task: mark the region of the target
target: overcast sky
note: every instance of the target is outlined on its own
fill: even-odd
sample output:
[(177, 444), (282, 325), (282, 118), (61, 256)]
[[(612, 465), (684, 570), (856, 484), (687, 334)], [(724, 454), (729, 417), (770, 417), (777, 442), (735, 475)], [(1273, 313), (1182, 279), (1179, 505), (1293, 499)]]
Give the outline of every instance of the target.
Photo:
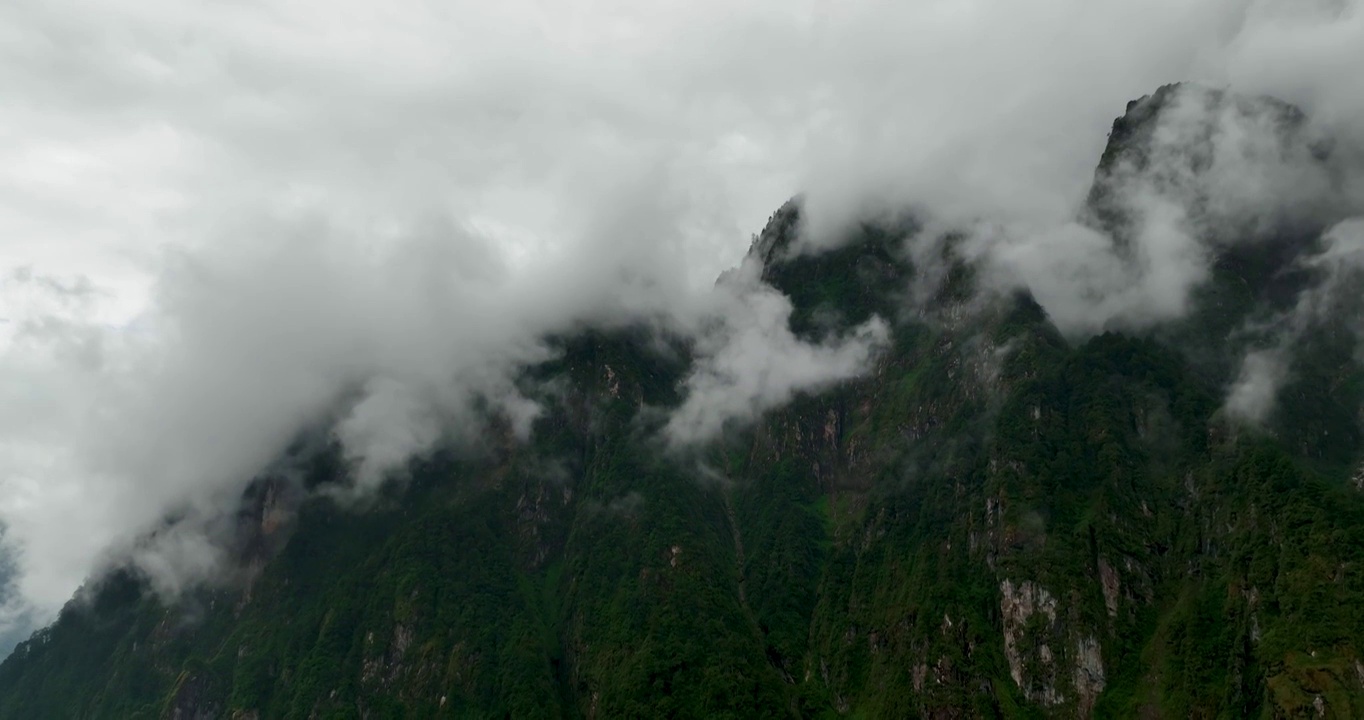
[[(223, 509), (297, 430), (329, 411), (343, 389), (365, 388), (338, 431), (360, 466), (359, 486), (432, 443), (482, 394), (523, 420), (536, 411), (509, 386), (509, 369), (544, 356), (540, 334), (578, 322), (648, 317), (698, 331), (708, 355), (688, 384), (696, 399), (669, 425), (675, 436), (697, 437), (804, 387), (855, 374), (885, 336), (876, 322), (829, 346), (802, 345), (784, 327), (789, 304), (752, 279), (712, 291), (717, 274), (736, 265), (769, 214), (795, 192), (806, 191), (814, 243), (854, 216), (913, 201), (946, 216), (1066, 228), (1087, 188), (1110, 125), (1128, 101), (1178, 79), (1274, 94), (1300, 104), (1325, 125), (1356, 135), (1363, 112), (1364, 18), (1359, 2), (1323, 0), (903, 0), (441, 2), (324, 0), (8, 0), (0, 5), (0, 514), (15, 577), (0, 627), (46, 621), (97, 566), (170, 511), (207, 516)], [(215, 565), (212, 545), (189, 531), (150, 566), (188, 568), (162, 579), (171, 585)]]

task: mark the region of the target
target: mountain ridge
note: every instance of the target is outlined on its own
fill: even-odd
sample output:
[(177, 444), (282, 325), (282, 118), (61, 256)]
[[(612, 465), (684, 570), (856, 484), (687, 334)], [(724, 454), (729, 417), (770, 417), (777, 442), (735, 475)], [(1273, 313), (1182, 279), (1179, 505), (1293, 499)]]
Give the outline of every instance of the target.
[[(861, 223), (834, 249), (799, 253), (800, 200), (779, 208), (750, 249), (765, 282), (791, 302), (790, 331), (815, 342), (882, 317), (892, 337), (863, 376), (798, 396), (748, 426), (730, 425), (717, 440), (680, 451), (662, 447), (660, 410), (678, 406), (688, 348), (643, 328), (586, 331), (562, 339), (557, 356), (525, 372), (524, 392), (546, 409), (523, 444), (496, 418), (479, 446), (414, 461), (408, 482), (388, 486), (368, 511), (350, 512), (314, 492), (346, 474), (336, 446), (302, 444), (290, 471), (255, 482), (239, 510), (241, 582), (195, 590), (165, 606), (131, 570), (114, 571), (0, 666), (0, 717), (741, 717), (1338, 716), (1364, 712), (1364, 626), (1351, 610), (1363, 597), (1364, 505), (1357, 490), (1364, 386), (1348, 315), (1308, 320), (1296, 344), (1320, 351), (1286, 383), (1283, 405), (1258, 425), (1229, 418), (1223, 396), (1256, 343), (1248, 319), (1289, 314), (1322, 274), (1298, 265), (1320, 251), (1319, 228), (1270, 224), (1268, 241), (1224, 248), (1181, 319), (1069, 340), (1025, 289), (985, 292), (982, 271), (956, 251), (956, 236), (933, 238), (917, 223)], [(1149, 142), (1181, 89), (1169, 85), (1127, 107), (1096, 170), (1095, 188), (1108, 183), (1136, 143)], [(1081, 214), (1110, 229), (1117, 245), (1134, 241), (1113, 182)], [(901, 250), (917, 237), (935, 251), (911, 256)]]

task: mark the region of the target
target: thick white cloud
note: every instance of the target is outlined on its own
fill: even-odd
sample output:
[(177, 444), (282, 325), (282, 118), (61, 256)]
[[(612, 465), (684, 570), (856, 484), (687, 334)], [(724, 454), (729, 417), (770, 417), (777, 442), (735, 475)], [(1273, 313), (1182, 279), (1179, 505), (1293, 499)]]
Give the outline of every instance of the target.
[[(817, 245), (851, 217), (914, 201), (949, 219), (985, 217), (1036, 228), (1064, 227), (1087, 186), (1108, 125), (1127, 100), (1183, 78), (1279, 93), (1351, 133), (1363, 107), (1356, 69), (1364, 65), (1359, 3), (1026, 0), (1022, 2), (604, 2), (173, 2), (169, 0), (13, 0), (0, 5), (0, 513), (18, 591), (0, 619), (31, 611), (46, 619), (109, 552), (122, 552), (170, 511), (194, 521), (133, 553), (167, 591), (213, 570), (212, 521), (301, 429), (350, 400), (338, 427), (364, 484), (467, 420), (470, 399), (481, 396), (524, 424), (537, 410), (509, 386), (509, 372), (545, 356), (541, 334), (580, 322), (645, 318), (696, 333), (707, 354), (686, 386), (693, 393), (670, 431), (689, 438), (860, 368), (880, 338), (875, 324), (840, 345), (804, 346), (786, 333), (784, 299), (755, 284), (738, 293), (710, 288), (720, 270), (736, 265), (762, 218), (798, 188), (806, 191), (810, 238)], [(1094, 247), (1067, 259), (1074, 291), (1061, 287), (1049, 310), (1123, 268)], [(1135, 296), (1149, 298), (1197, 279), (1148, 273)], [(1177, 235), (1153, 235), (1153, 265), (1182, 257)], [(1014, 254), (1018, 273), (1051, 277), (1032, 255)]]
[(686, 398), (665, 426), (665, 434), (674, 445), (684, 445), (716, 437), (730, 421), (748, 421), (790, 400), (798, 391), (815, 389), (862, 374), (874, 356), (889, 341), (889, 327), (877, 316), (855, 329), (850, 335), (814, 345), (795, 337), (789, 326), (792, 304), (787, 297), (760, 282), (761, 263), (750, 257), (736, 271), (726, 274), (717, 286), (716, 307), (698, 317), (699, 324), (691, 330), (697, 338), (699, 361), (685, 381)]
[(1282, 348), (1251, 351), (1244, 357), (1238, 375), (1229, 392), (1224, 404), (1225, 411), (1235, 418), (1256, 423), (1265, 421), (1276, 403), (1278, 389), (1287, 377), (1289, 363)]

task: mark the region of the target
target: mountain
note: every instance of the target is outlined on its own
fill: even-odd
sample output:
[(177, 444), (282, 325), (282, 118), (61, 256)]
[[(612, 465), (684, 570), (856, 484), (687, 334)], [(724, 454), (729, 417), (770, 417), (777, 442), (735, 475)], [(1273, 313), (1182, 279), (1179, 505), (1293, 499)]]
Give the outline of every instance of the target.
[[(1138, 321), (1131, 311), (1114, 312), (1101, 332), (1070, 333), (1021, 287), (998, 283), (963, 231), (941, 232), (913, 217), (863, 223), (832, 251), (802, 248), (798, 199), (778, 210), (749, 251), (767, 283), (792, 301), (791, 331), (812, 341), (845, 335), (875, 316), (890, 325), (889, 343), (863, 377), (803, 395), (703, 446), (678, 451), (659, 440), (667, 409), (679, 405), (694, 347), (652, 327), (589, 329), (555, 339), (558, 356), (524, 373), (524, 392), (546, 408), (524, 443), (492, 412), (480, 440), (421, 459), (365, 511), (345, 510), (319, 491), (346, 472), (338, 448), (325, 440), (298, 443), (284, 469), (253, 482), (235, 520), (239, 574), (165, 604), (129, 569), (94, 579), (64, 611), (0, 665), (0, 717), (234, 718), (559, 717), (1357, 717), (1364, 714), (1364, 421), (1364, 373), (1357, 347), (1361, 314), (1346, 266), (1332, 265), (1329, 229), (1353, 212), (1349, 197), (1291, 176), (1310, 197), (1237, 215), (1220, 195), (1219, 123), (1229, 118), (1269, 128), (1275, 167), (1333, 168), (1338, 152), (1312, 136), (1300, 111), (1276, 101), (1172, 85), (1132, 103), (1114, 125), (1080, 224), (1114, 239), (1117, 261), (1150, 271), (1133, 197), (1179, 198), (1207, 268), (1177, 312)], [(1250, 391), (1273, 379), (1272, 407)]]

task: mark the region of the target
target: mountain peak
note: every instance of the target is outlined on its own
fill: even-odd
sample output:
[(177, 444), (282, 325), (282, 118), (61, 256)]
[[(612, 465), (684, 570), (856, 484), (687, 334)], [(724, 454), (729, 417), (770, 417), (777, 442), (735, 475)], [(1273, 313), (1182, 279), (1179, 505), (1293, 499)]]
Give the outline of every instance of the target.
[[(1152, 195), (1180, 199), (1192, 218), (1210, 227), (1220, 224), (1237, 226), (1229, 232), (1246, 232), (1246, 222), (1238, 222), (1238, 216), (1249, 213), (1251, 222), (1301, 222), (1322, 214), (1341, 201), (1329, 162), (1331, 143), (1313, 128), (1301, 109), (1274, 97), (1241, 94), (1191, 83), (1164, 85), (1155, 92), (1128, 103), (1125, 113), (1114, 121), (1085, 205), (1085, 217), (1096, 227), (1123, 239), (1129, 237), (1138, 214), (1132, 206), (1134, 198)], [(1250, 207), (1251, 201), (1278, 192), (1286, 197), (1264, 210)]]

